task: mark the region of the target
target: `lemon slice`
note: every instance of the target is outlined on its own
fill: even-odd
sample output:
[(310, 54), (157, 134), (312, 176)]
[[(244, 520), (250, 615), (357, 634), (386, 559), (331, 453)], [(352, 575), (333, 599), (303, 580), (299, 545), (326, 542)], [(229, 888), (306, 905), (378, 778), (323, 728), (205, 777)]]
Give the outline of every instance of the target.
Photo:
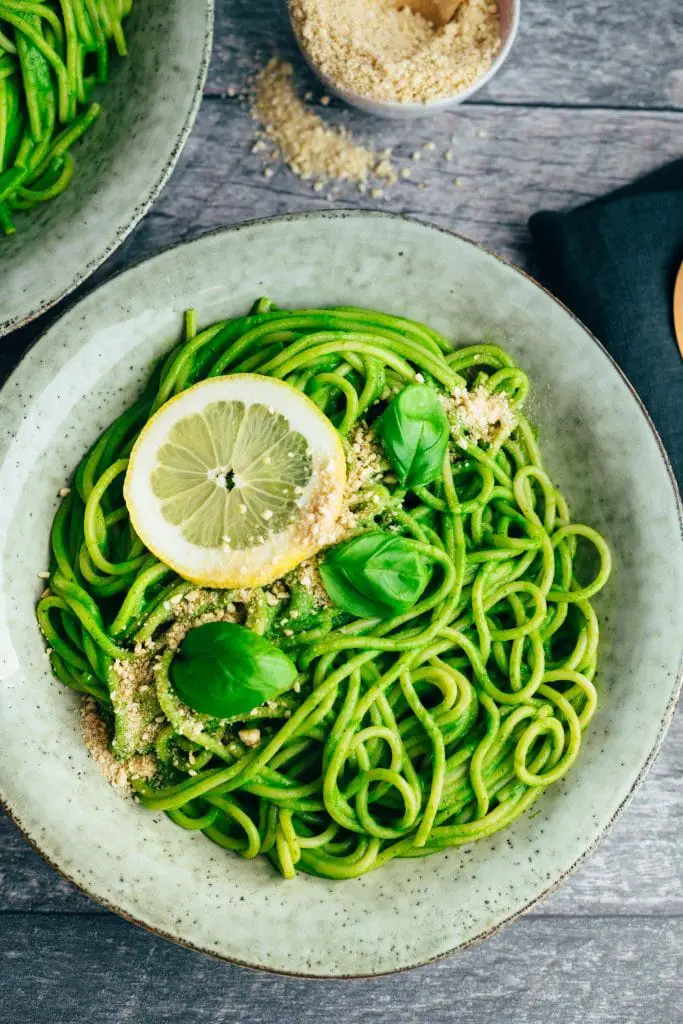
[(263, 586), (282, 576), (326, 544), (341, 510), (346, 477), (345, 457), (339, 434), (317, 406), (299, 391), (277, 379), (251, 374), (240, 374), (207, 379), (170, 400), (145, 425), (132, 450), (123, 492), (133, 527), (149, 550), (184, 578), (203, 586), (226, 588)]

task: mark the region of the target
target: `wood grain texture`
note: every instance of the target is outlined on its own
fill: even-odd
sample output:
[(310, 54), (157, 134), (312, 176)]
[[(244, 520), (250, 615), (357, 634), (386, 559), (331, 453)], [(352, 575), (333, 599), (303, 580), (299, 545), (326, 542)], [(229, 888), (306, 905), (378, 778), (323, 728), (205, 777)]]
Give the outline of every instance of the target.
[(0, 1024), (111, 1024), (307, 1024), (483, 1024), (541, 1024), (680, 1024), (680, 980), (683, 919), (529, 919), (455, 958), (397, 976), (349, 983), (300, 981), (233, 968), (164, 942), (111, 917), (62, 917), (51, 920), (35, 915), (17, 915), (0, 938), (0, 970), (14, 979), (0, 1007)]
[[(252, 119), (245, 99), (215, 97), (204, 100), (194, 131), (169, 185), (143, 222), (106, 265), (89, 281), (86, 290), (113, 272), (167, 247), (205, 232), (255, 218), (342, 207), (381, 209), (431, 222), (466, 235), (497, 250), (523, 266), (532, 266), (527, 219), (537, 209), (570, 207), (600, 195), (681, 154), (683, 133), (683, 113), (535, 108), (469, 104), (438, 118), (411, 123), (373, 119), (337, 104), (317, 108), (329, 124), (348, 127), (358, 141), (378, 152), (390, 146), (395, 167), (409, 170), (411, 177), (386, 188), (378, 181), (381, 194), (361, 193), (354, 183), (334, 183), (317, 194), (311, 181), (301, 181), (279, 162), (269, 162), (266, 154), (252, 152), (258, 126)], [(262, 173), (269, 164), (276, 172), (267, 180)], [(33, 337), (38, 328), (34, 325), (22, 337)], [(17, 356), (6, 349), (8, 361)]]
[[(643, 108), (683, 108), (683, 8), (678, 0), (658, 0), (646, 4), (629, 0), (523, 0), (520, 34), (506, 65), (474, 101), (509, 104), (576, 105)], [(208, 83), (209, 92), (220, 92), (230, 87), (242, 87), (256, 65), (255, 53), (295, 52), (287, 15), (286, 0), (217, 0), (217, 25), (214, 60)]]
[[(683, 716), (678, 716), (650, 777), (608, 839), (586, 865), (549, 900), (494, 939), (450, 961), (395, 978), (345, 985), (278, 979), (230, 968), (151, 937), (100, 909), (55, 874), (28, 846), (8, 820), (0, 818), (0, 1024), (247, 1024), (327, 1024), (441, 1022), (527, 1024), (679, 1024), (683, 1002)], [(198, 124), (176, 173), (151, 214), (80, 295), (116, 271), (173, 244), (246, 219), (335, 207), (380, 208), (430, 221), (472, 237), (534, 272), (535, 268), (526, 221), (536, 209), (569, 207), (607, 191), (681, 153), (683, 133), (683, 10), (678, 0), (658, 0), (646, 10), (638, 0), (575, 0), (571, 3), (523, 0), (523, 30), (508, 66), (475, 101), (448, 115), (419, 123), (379, 122), (336, 106), (317, 107), (330, 123), (345, 124), (368, 146), (393, 148), (395, 163), (412, 174), (380, 196), (359, 193), (355, 186), (339, 186), (316, 193), (279, 164), (272, 179), (263, 178), (264, 158), (251, 152), (255, 129), (242, 94), (255, 68), (275, 47), (296, 59), (282, 0), (217, 0), (216, 54)], [(59, 310), (3, 342), (0, 352), (0, 379)], [(321, 92), (298, 60), (299, 80), (318, 102)]]
[[(683, 113), (517, 107), (468, 104), (439, 118), (410, 123), (375, 120), (336, 103), (318, 109), (330, 124), (347, 126), (358, 140), (378, 151), (393, 146), (395, 166), (407, 168), (412, 176), (385, 190), (381, 198), (359, 193), (356, 185), (336, 185), (319, 194), (277, 162), (275, 177), (264, 179), (265, 157), (251, 152), (257, 127), (250, 116), (246, 96), (206, 98), (193, 133), (173, 177), (153, 209), (112, 258), (86, 284), (53, 311), (3, 341), (0, 351), (0, 383), (28, 346), (69, 305), (110, 275), (167, 247), (209, 231), (254, 218), (338, 207), (377, 208), (439, 224), (496, 249), (519, 265), (535, 272), (527, 219), (537, 209), (570, 207), (606, 192), (682, 153)], [(298, 62), (299, 78), (304, 88), (309, 76)], [(322, 92), (315, 91), (314, 106)], [(433, 142), (433, 151), (422, 148)]]

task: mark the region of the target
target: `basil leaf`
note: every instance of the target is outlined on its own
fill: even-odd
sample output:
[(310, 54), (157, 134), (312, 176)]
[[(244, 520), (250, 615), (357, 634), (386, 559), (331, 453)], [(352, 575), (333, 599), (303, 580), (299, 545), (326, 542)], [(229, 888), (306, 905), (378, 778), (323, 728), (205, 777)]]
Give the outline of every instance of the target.
[(194, 710), (221, 719), (236, 718), (242, 716), (291, 688), (297, 677), (297, 669), (292, 660), (277, 647), (249, 629), (233, 623), (217, 622), (201, 625), (191, 630), (181, 643), (171, 666), (171, 680), (180, 699)]
[(398, 477), (401, 486), (410, 489), (425, 486), (440, 476), (449, 438), (449, 422), (434, 389), (424, 384), (409, 384), (395, 397), (378, 421), (377, 430), (388, 458)]
[(366, 532), (330, 550), (319, 566), (324, 587), (333, 603), (350, 614), (360, 618), (375, 617), (386, 619), (407, 611), (417, 602), (430, 580), (431, 564), (413, 541), (379, 530)]

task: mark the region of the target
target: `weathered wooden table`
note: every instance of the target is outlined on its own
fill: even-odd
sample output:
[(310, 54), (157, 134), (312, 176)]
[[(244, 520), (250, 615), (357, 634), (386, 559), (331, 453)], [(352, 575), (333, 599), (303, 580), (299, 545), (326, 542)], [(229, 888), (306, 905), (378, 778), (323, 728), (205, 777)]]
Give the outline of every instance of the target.
[[(379, 1022), (578, 1024), (676, 1024), (683, 1020), (683, 723), (679, 714), (651, 776), (599, 852), (551, 899), (484, 945), (428, 968), (391, 978), (353, 983), (301, 982), (235, 969), (164, 942), (105, 912), (64, 882), (33, 852), (6, 819), (0, 819), (0, 1017), (2, 1024), (343, 1024)], [(272, 51), (294, 54), (282, 0), (217, 0), (216, 49), (204, 102), (186, 154), (156, 207), (98, 277), (208, 229), (256, 217), (335, 206), (377, 206), (456, 229), (534, 270), (526, 219), (538, 208), (574, 205), (620, 184), (683, 151), (683, 6), (679, 0), (523, 0), (523, 30), (508, 65), (486, 90), (455, 113), (417, 123), (378, 122), (331, 105), (325, 113), (377, 147), (392, 146), (402, 158), (433, 140), (411, 177), (377, 201), (346, 187), (332, 203), (282, 168), (266, 181), (259, 156), (251, 153), (254, 125), (239, 97), (255, 67)], [(44, 323), (3, 342), (0, 373), (9, 370)]]

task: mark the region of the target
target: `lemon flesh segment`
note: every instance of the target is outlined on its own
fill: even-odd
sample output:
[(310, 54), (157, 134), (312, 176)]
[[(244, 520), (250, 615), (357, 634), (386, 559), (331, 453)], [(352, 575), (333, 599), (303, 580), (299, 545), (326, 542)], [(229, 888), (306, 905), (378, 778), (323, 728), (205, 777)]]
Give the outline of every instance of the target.
[(166, 442), (159, 451), (157, 468), (152, 472), (152, 491), (161, 501), (162, 514), (167, 521), (179, 527), (185, 539), (201, 547), (215, 548), (224, 545), (239, 550), (255, 546), (269, 535), (284, 529), (297, 517), (296, 500), (312, 477), (312, 461), (306, 440), (299, 432), (292, 430), (285, 417), (260, 403), (246, 407), (244, 402), (219, 400), (208, 404), (202, 413), (194, 413), (175, 423)]
[(146, 424), (133, 447), (123, 493), (134, 529), (153, 554), (183, 577), (206, 587), (255, 587), (274, 581), (328, 543), (342, 506), (346, 475), (344, 451), (337, 430), (311, 400), (281, 380), (249, 374), (238, 374), (205, 380), (170, 400)]

